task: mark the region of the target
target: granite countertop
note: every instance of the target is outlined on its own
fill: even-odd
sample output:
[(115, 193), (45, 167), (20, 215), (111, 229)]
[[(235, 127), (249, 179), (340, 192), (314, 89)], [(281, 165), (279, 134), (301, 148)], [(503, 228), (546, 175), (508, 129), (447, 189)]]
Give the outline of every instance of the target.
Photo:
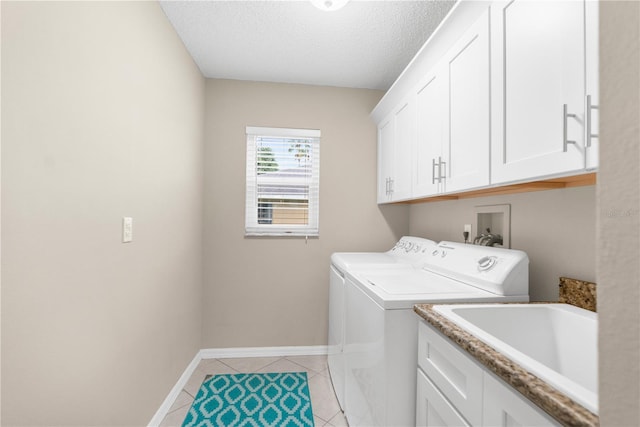
[(599, 426), (599, 417), (555, 389), (502, 354), (464, 330), (434, 310), (432, 304), (419, 304), (414, 306), (414, 310), (417, 314), (467, 352), (490, 371), (495, 374), (523, 395), (564, 426)]
[(560, 277), (559, 290), (559, 302), (569, 304), (588, 310), (595, 312), (597, 311), (597, 297), (596, 284), (591, 282), (565, 277)]

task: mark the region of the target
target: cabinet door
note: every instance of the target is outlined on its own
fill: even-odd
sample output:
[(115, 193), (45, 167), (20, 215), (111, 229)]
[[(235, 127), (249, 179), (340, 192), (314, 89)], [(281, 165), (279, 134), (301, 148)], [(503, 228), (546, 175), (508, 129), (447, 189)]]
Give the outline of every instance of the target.
[(431, 426), (466, 426), (470, 425), (466, 421), (447, 400), (419, 368), (417, 372), (416, 415), (416, 426), (424, 427)]
[(449, 113), (449, 137), (446, 157), (448, 161), (446, 167), (447, 172), (444, 191), (449, 192), (489, 185), (490, 145), (490, 82), (489, 67), (490, 61), (489, 38), (489, 14), (488, 9), (458, 41), (445, 57), (448, 77)]
[(393, 118), (389, 117), (381, 123), (381, 124), (378, 128), (378, 203), (384, 203), (390, 201), (390, 185), (393, 154), (394, 125)]
[(585, 122), (586, 168), (592, 170), (598, 168), (599, 132), (599, 75), (598, 70), (599, 54), (598, 56), (599, 44), (598, 40), (599, 36), (598, 22), (599, 4), (597, 1), (586, 1), (585, 6), (585, 18), (586, 26), (585, 30), (586, 48), (586, 91)]
[(418, 366), (456, 409), (472, 425), (480, 425), (482, 417), (483, 370), (466, 352), (457, 347), (435, 329), (422, 320), (418, 327)]
[(393, 161), (392, 170), (391, 193), (393, 201), (411, 199), (411, 181), (413, 165), (413, 154), (416, 120), (414, 103), (407, 101), (395, 113), (394, 122), (395, 132), (393, 148)]
[(445, 71), (441, 66), (437, 66), (433, 72), (428, 74), (424, 81), (418, 85), (416, 97), (416, 106), (417, 126), (415, 168), (413, 175), (413, 197), (418, 198), (433, 195), (439, 193), (440, 162), (442, 154), (442, 146), (445, 133), (447, 104), (446, 91), (446, 76)]
[(536, 178), (584, 169), (584, 137), (583, 133), (585, 76), (584, 71), (584, 1), (540, 1), (514, 0), (495, 2), (492, 6), (492, 92), (493, 105), (491, 183), (496, 183)]
[(560, 424), (515, 391), (495, 378), (490, 374), (485, 371), (484, 378), (484, 391), (483, 418), (482, 425), (487, 426), (501, 427), (522, 426), (559, 426)]

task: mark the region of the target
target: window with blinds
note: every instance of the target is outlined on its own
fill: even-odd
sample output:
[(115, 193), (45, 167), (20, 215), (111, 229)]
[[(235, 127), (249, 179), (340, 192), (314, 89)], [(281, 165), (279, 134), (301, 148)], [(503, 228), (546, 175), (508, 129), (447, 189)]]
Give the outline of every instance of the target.
[(245, 234), (256, 236), (264, 235), (277, 236), (318, 236), (319, 192), (319, 146), (321, 134), (319, 130), (275, 128), (247, 127), (246, 204)]

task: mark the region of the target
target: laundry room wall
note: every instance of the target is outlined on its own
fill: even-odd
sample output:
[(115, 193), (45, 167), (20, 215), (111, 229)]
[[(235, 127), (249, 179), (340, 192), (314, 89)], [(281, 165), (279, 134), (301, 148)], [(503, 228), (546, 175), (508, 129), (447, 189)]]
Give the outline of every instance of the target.
[[(200, 347), (201, 332), (202, 236), (202, 157), (204, 106), (204, 80), (157, 2), (2, 2), (2, 21), (2, 425), (141, 426), (148, 423)], [(133, 216), (133, 243), (121, 244), (122, 216)]]
[(640, 426), (640, 381), (640, 237), (640, 2), (600, 2), (600, 164), (597, 189), (598, 211), (598, 253), (597, 272), (599, 284), (598, 290), (599, 406), (600, 426)]
[[(440, 241), (445, 240), (463, 242), (463, 224), (475, 224), (474, 210), (475, 206), (511, 204), (511, 248), (525, 251), (529, 257), (530, 298), (534, 301), (557, 301), (559, 277), (564, 276), (595, 282), (595, 260), (596, 202), (594, 186), (578, 187), (517, 194), (425, 203), (412, 205), (410, 209), (410, 233)], [(473, 233), (478, 234), (474, 227)]]
[[(203, 348), (326, 345), (327, 335), (329, 254), (336, 251), (380, 251), (389, 249), (397, 239), (408, 231), (408, 206), (389, 206), (378, 209), (376, 202), (376, 127), (368, 115), (384, 93), (380, 91), (286, 84), (261, 83), (208, 79), (206, 92), (205, 171), (205, 266)], [(320, 155), (320, 237), (307, 240), (303, 238), (244, 237), (246, 126), (282, 127), (320, 129), (322, 133)]]

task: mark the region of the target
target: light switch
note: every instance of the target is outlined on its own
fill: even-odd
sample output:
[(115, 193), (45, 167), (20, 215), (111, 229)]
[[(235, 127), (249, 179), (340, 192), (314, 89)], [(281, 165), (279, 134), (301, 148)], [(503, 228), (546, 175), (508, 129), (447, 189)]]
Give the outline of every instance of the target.
[(125, 243), (132, 242), (133, 238), (133, 221), (132, 217), (123, 217), (122, 230), (122, 242)]

